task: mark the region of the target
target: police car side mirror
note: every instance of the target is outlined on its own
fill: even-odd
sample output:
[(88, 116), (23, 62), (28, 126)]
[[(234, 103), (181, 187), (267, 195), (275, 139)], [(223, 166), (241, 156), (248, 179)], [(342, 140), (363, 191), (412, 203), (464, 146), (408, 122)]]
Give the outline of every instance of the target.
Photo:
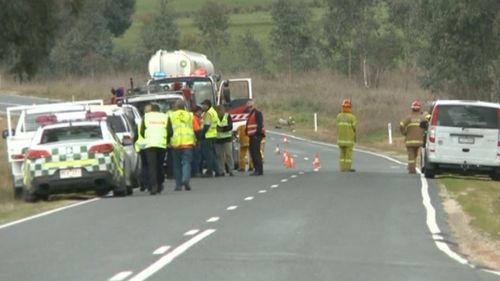
[[(9, 137), (9, 131), (10, 130), (7, 129), (3, 130), (2, 135), (3, 139), (7, 139)], [(10, 135), (13, 136), (14, 136), (15, 132), (14, 128), (13, 130), (12, 128), (11, 133)]]
[(127, 135), (125, 135), (123, 136), (121, 141), (123, 146), (126, 146), (133, 145), (133, 141), (131, 137)]

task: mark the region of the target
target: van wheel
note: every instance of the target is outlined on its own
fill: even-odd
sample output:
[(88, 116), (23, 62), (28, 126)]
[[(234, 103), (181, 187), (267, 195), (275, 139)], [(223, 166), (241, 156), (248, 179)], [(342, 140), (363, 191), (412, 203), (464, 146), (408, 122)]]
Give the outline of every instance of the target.
[(424, 162), (425, 164), (423, 168), (424, 174), (425, 177), (428, 178), (433, 179), (435, 177), (436, 171), (436, 166), (432, 164), (428, 163), (427, 158)]
[(500, 181), (500, 169), (497, 169), (491, 173), (490, 176), (492, 180), (496, 181)]

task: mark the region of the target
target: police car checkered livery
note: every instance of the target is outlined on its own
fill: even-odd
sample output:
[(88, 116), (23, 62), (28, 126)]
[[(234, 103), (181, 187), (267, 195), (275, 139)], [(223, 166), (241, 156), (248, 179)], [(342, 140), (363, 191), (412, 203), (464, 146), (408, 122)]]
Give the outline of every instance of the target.
[(131, 176), (126, 174), (126, 166), (129, 162), (125, 151), (118, 138), (102, 115), (94, 113), (86, 116), (85, 120), (67, 121), (57, 124), (57, 116), (43, 117), (36, 120), (45, 123), (54, 123), (40, 127), (34, 137), (31, 145), (26, 153), (24, 164), (24, 180), (26, 200), (31, 201), (56, 193), (67, 193), (94, 190), (101, 196), (112, 190), (116, 196), (122, 196), (131, 192), (131, 187), (127, 187), (127, 179)]

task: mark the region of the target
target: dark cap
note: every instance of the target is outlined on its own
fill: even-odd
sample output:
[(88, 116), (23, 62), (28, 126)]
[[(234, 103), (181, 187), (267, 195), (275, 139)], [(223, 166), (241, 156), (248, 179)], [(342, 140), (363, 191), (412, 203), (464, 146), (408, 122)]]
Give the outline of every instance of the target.
[(208, 99), (204, 100), (202, 103), (202, 105), (206, 105), (210, 107), (212, 106), (212, 104), (210, 100)]

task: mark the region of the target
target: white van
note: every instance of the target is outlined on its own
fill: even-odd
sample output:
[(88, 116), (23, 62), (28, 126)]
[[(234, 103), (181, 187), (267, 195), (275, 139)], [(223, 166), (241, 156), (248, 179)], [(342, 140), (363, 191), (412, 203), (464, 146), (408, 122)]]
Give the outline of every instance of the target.
[(465, 174), (488, 174), (495, 180), (500, 180), (500, 139), (499, 130), (500, 108), (499, 104), (486, 102), (453, 100), (442, 100), (434, 103), (432, 109), (432, 116), (428, 127), (425, 146), (422, 153), (422, 170), (427, 178), (433, 178), (435, 174), (443, 172), (457, 172)]

